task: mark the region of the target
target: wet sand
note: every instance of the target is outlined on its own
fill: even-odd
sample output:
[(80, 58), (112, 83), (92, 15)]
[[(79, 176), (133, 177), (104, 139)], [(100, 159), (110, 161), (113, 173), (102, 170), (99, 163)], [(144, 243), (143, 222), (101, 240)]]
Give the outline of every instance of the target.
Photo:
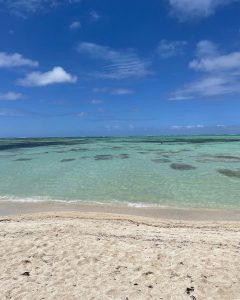
[(55, 201), (47, 202), (46, 201), (40, 202), (24, 202), (4, 201), (0, 201), (0, 216), (44, 212), (60, 212), (67, 211), (85, 212), (108, 213), (113, 213), (143, 217), (164, 219), (194, 221), (240, 221), (240, 210), (226, 209), (193, 209), (161, 207), (130, 207), (126, 205), (99, 204), (75, 203), (60, 202)]

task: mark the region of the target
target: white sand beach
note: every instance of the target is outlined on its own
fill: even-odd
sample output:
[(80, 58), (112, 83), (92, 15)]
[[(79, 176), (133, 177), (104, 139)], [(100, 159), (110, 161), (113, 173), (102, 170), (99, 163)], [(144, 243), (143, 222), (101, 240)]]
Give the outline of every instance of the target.
[(188, 221), (166, 220), (116, 214), (77, 212), (49, 212), (12, 216), (0, 217), (0, 299), (28, 300), (53, 299), (63, 300), (82, 299), (97, 299), (101, 300), (114, 299), (131, 300), (164, 299), (197, 299), (236, 300), (240, 299), (240, 266), (239, 262), (240, 242), (240, 223), (235, 221), (228, 222)]

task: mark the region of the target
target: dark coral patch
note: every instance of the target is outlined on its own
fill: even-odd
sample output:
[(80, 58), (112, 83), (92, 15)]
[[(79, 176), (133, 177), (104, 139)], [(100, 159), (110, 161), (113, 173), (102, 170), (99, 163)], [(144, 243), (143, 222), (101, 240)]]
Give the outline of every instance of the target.
[(120, 153), (119, 158), (124, 159), (128, 159), (129, 157), (129, 155), (127, 154), (121, 154)]
[(153, 159), (150, 161), (157, 163), (168, 163), (172, 161), (166, 158), (160, 158), (158, 159)]
[(218, 172), (219, 173), (226, 176), (231, 177), (240, 178), (240, 169), (236, 170), (224, 169), (221, 169), (217, 170)]
[(75, 161), (75, 159), (71, 158), (69, 159), (62, 159), (60, 162), (64, 163), (62, 162), (68, 162)]
[(75, 152), (88, 151), (90, 150), (87, 148), (73, 148), (68, 151)]
[(113, 158), (113, 156), (111, 155), (98, 155), (94, 156), (94, 159), (97, 160), (109, 160)]
[(172, 169), (177, 170), (183, 171), (196, 169), (197, 168), (193, 166), (188, 164), (174, 163), (173, 162), (170, 166)]
[(217, 156), (213, 156), (218, 159), (235, 160), (240, 160), (240, 157), (238, 156), (224, 155), (215, 155)]
[(202, 163), (211, 162), (230, 162), (228, 161), (233, 162), (240, 162), (240, 158), (239, 156), (225, 155), (215, 155), (213, 156), (203, 155), (201, 159), (201, 157), (195, 161), (197, 161)]
[(29, 161), (33, 159), (28, 158), (20, 158), (15, 160), (16, 161)]

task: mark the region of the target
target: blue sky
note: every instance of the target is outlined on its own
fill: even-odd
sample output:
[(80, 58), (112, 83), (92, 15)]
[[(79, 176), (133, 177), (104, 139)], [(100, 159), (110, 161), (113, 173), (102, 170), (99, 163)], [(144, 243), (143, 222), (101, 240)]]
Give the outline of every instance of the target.
[(240, 1), (233, 0), (100, 0), (0, 0), (0, 136), (5, 137), (107, 135), (150, 135), (167, 134), (240, 133)]

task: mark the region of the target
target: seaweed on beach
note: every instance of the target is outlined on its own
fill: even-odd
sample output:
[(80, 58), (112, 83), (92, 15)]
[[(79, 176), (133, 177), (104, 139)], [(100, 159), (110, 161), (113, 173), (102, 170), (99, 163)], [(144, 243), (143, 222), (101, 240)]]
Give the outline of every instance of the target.
[(193, 166), (188, 164), (176, 163), (172, 163), (170, 166), (172, 169), (177, 170), (183, 171), (196, 169), (197, 168)]
[(62, 159), (60, 162), (64, 163), (62, 162), (68, 162), (75, 161), (77, 159), (70, 158), (68, 159)]
[(217, 172), (223, 175), (230, 177), (240, 178), (240, 169), (236, 170), (224, 169), (218, 169)]

